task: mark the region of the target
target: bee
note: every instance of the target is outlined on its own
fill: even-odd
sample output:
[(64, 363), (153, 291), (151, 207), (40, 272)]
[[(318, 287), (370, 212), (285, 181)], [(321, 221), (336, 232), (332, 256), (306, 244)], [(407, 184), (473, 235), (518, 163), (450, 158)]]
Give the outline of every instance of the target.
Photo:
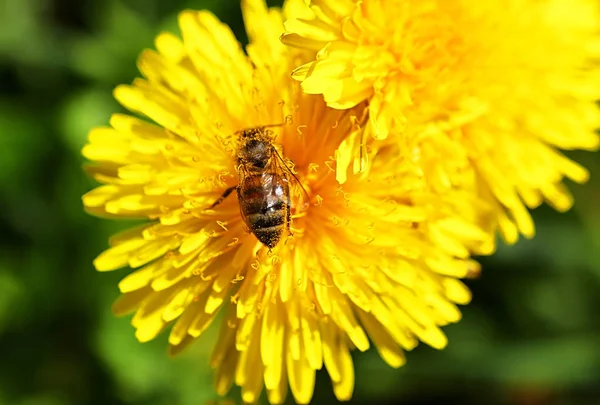
[(237, 132), (239, 139), (236, 155), (238, 172), (238, 185), (227, 188), (221, 196), (211, 205), (211, 209), (218, 205), (236, 189), (241, 215), (250, 232), (254, 234), (259, 241), (270, 249), (275, 247), (280, 241), (285, 229), (291, 235), (292, 208), (306, 209), (309, 199), (307, 193), (274, 144), (274, 138), (266, 128), (283, 125), (276, 124), (245, 129)]

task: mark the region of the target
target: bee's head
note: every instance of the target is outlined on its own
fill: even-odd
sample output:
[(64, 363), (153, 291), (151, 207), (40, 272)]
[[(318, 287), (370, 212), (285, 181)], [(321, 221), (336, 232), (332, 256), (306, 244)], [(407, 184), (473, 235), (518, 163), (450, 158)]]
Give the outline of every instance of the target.
[(259, 127), (256, 127), (252, 128), (248, 128), (243, 130), (239, 132), (240, 134), (240, 138), (244, 140), (248, 140), (254, 138), (258, 138), (262, 136), (263, 136), (264, 130), (261, 130), (263, 129)]
[(247, 139), (251, 138), (266, 139), (272, 140), (277, 136), (268, 128), (279, 127), (285, 125), (282, 123), (278, 124), (271, 124), (260, 126), (248, 128), (236, 132), (241, 139)]

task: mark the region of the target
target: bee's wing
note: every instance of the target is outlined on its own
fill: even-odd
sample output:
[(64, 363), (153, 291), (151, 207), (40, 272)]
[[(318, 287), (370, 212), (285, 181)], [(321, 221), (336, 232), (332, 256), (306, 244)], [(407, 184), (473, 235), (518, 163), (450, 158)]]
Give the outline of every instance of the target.
[(244, 202), (242, 198), (242, 193), (241, 195), (240, 190), (244, 190), (247, 178), (249, 174), (244, 166), (240, 166), (238, 169), (238, 177), (239, 175), (237, 194), (240, 214), (244, 222), (244, 223), (248, 224), (248, 219), (244, 211), (243, 206)]
[(275, 150), (271, 163), (274, 170), (287, 180), (289, 187), (291, 208), (297, 211), (304, 211), (310, 206), (310, 197), (300, 181), (286, 162), (278, 152)]

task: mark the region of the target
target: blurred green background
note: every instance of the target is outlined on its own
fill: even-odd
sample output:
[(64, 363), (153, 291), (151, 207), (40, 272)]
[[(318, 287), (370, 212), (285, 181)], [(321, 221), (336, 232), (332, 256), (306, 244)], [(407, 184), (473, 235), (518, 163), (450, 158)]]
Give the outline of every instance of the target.
[[(122, 111), (110, 94), (116, 84), (130, 82), (137, 74), (135, 59), (161, 29), (176, 30), (176, 12), (185, 8), (208, 8), (232, 26), (239, 38), (245, 38), (237, 0), (160, 1), (156, 0), (0, 0), (0, 405), (193, 405), (214, 399), (211, 371), (206, 366), (210, 346), (203, 339), (175, 360), (166, 355), (166, 335), (149, 344), (137, 344), (128, 318), (114, 318), (109, 307), (118, 294), (117, 283), (127, 272), (95, 273), (91, 260), (106, 247), (108, 235), (127, 226), (127, 222), (103, 221), (85, 215), (79, 197), (95, 185), (82, 174), (80, 150), (92, 125), (106, 125), (111, 112)], [(480, 279), (467, 281), (474, 293), (473, 303), (464, 309), (464, 321), (446, 328), (451, 345), (441, 353), (423, 346), (408, 354), (408, 365), (395, 371), (384, 364), (374, 351), (355, 355), (357, 381), (353, 403), (451, 404), (584, 405), (600, 404), (600, 228), (600, 212), (596, 207), (600, 192), (600, 155), (582, 154), (573, 155), (592, 169), (592, 182), (585, 186), (571, 186), (577, 198), (576, 210), (560, 215), (545, 207), (535, 211), (538, 237), (509, 248), (502, 246), (494, 257), (482, 259), (485, 271)], [(314, 404), (333, 403), (331, 388), (325, 373), (318, 374)]]

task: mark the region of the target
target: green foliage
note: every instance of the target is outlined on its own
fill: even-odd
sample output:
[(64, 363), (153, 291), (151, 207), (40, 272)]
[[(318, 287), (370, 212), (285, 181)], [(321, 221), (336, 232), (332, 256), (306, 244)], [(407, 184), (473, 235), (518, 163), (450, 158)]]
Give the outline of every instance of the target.
[[(82, 172), (80, 151), (92, 126), (107, 124), (111, 113), (121, 110), (112, 97), (112, 88), (136, 78), (136, 57), (143, 48), (152, 47), (154, 35), (162, 30), (176, 31), (176, 12), (185, 8), (210, 8), (243, 39), (242, 21), (237, 2), (224, 1), (94, 0), (28, 0), (7, 2), (0, 7), (0, 238), (0, 405), (60, 405), (107, 404), (194, 405), (216, 398), (207, 358), (215, 333), (214, 329), (174, 360), (166, 354), (166, 336), (146, 344), (137, 343), (128, 317), (116, 319), (110, 312), (110, 304), (118, 295), (117, 284), (127, 271), (99, 274), (92, 269), (92, 259), (106, 247), (109, 234), (126, 228), (127, 222), (103, 221), (83, 214), (80, 197), (94, 185)], [(535, 212), (538, 234), (535, 239), (509, 247), (501, 246), (495, 256), (483, 259), (483, 277), (468, 282), (474, 293), (473, 303), (464, 309), (464, 320), (446, 328), (451, 345), (441, 352), (422, 346), (407, 354), (408, 364), (399, 370), (389, 369), (374, 351), (355, 354), (357, 382), (353, 403), (379, 403), (399, 399), (405, 404), (433, 404), (459, 402), (463, 404), (600, 404), (600, 318), (597, 313), (600, 306), (600, 210), (596, 209), (600, 191), (600, 161), (597, 155), (581, 153), (576, 157), (592, 169), (592, 182), (586, 186), (572, 186), (578, 202), (575, 211), (562, 215), (543, 207)], [(332, 403), (331, 386), (325, 373), (319, 373), (314, 403)]]

